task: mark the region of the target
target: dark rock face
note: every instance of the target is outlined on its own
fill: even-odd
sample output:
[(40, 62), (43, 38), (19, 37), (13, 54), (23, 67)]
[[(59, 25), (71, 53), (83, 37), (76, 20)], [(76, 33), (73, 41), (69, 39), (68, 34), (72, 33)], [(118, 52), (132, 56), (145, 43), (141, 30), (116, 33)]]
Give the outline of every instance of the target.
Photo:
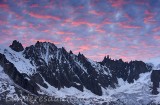
[(0, 65), (4, 68), (4, 72), (17, 84), (23, 88), (34, 94), (37, 94), (37, 85), (34, 83), (30, 83), (32, 82), (26, 79), (25, 78), (20, 72), (19, 74), (19, 72), (12, 63), (7, 60), (5, 56), (6, 55), (0, 54)]
[(12, 42), (12, 45), (10, 45), (10, 48), (15, 51), (18, 52), (25, 50), (24, 49), (22, 45), (22, 44), (15, 40)]
[(151, 74), (151, 80), (153, 83), (153, 89), (152, 87), (153, 91), (152, 89), (152, 94), (156, 95), (160, 92), (157, 91), (157, 88), (159, 88), (160, 76), (160, 70), (153, 70)]
[(129, 81), (127, 82), (132, 83), (140, 77), (138, 76), (142, 73), (148, 72), (152, 70), (152, 66), (150, 66), (141, 61), (132, 61), (128, 63), (127, 62), (123, 62), (122, 59), (117, 60), (113, 60), (109, 58), (109, 56), (105, 57), (103, 61), (99, 63), (107, 67), (111, 70), (113, 76), (120, 78), (121, 78), (125, 81)]
[[(62, 48), (58, 48), (53, 44), (45, 42), (38, 42), (33, 46), (28, 47), (24, 50), (24, 54), (25, 58), (30, 59), (32, 64), (34, 64), (37, 66), (37, 70), (44, 79), (46, 81), (51, 85), (59, 89), (66, 87), (74, 87), (80, 90), (81, 91), (83, 91), (84, 87), (96, 94), (98, 95), (102, 95), (102, 91), (101, 87), (103, 87), (105, 88), (109, 86), (115, 87), (114, 83), (117, 83), (117, 79), (116, 77), (112, 77), (112, 75), (108, 73), (109, 74), (105, 74), (102, 72), (108, 72), (108, 68), (103, 67), (100, 71), (98, 70), (94, 67), (92, 65), (84, 55), (79, 53), (78, 56), (73, 54), (70, 50), (69, 54), (62, 46)], [(98, 63), (96, 63), (96, 65), (101, 65)]]

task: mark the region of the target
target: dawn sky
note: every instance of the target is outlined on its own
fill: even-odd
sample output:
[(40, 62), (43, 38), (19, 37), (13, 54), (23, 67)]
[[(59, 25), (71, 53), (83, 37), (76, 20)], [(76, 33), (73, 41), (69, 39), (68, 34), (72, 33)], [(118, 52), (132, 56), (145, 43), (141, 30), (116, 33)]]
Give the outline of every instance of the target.
[(25, 46), (29, 45), (34, 44), (38, 41), (44, 41), (51, 42), (60, 47), (64, 46), (68, 50), (66, 51), (72, 50), (76, 54), (79, 52), (83, 53), (85, 56), (97, 61), (101, 61), (105, 55), (110, 55), (113, 59), (117, 59), (121, 58), (126, 61), (135, 60), (151, 61), (155, 63), (160, 62), (160, 0), (0, 0), (0, 44), (6, 45), (10, 45), (13, 40), (18, 40)]

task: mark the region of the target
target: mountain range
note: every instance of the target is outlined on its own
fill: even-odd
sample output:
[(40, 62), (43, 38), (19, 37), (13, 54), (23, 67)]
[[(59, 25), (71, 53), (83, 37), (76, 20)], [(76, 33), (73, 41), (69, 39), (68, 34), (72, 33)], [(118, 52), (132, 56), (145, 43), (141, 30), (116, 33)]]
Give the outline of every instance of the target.
[[(120, 104), (125, 105), (158, 104), (160, 97), (158, 93), (156, 95), (152, 95), (153, 91), (154, 83), (158, 83), (158, 77), (154, 78), (155, 73), (153, 73), (153, 65), (146, 63), (142, 61), (135, 61), (125, 62), (121, 59), (117, 60), (110, 59), (109, 55), (104, 57), (104, 58), (101, 62), (97, 62), (92, 60), (88, 58), (84, 55), (80, 53), (76, 55), (71, 51), (67, 52), (64, 47), (59, 48), (52, 43), (48, 42), (37, 42), (33, 45), (24, 48), (20, 42), (14, 40), (12, 44), (8, 47), (1, 46), (0, 49), (0, 95), (1, 99), (0, 104), (7, 105), (36, 105), (40, 104), (45, 105), (80, 105), (78, 104), (86, 105), (90, 104), (95, 105), (115, 105)], [(23, 100), (23, 96), (24, 97), (28, 95), (35, 97), (40, 97), (40, 96), (59, 98), (63, 100), (59, 101), (45, 102), (41, 102), (34, 100), (30, 101)], [(14, 99), (19, 101), (6, 101), (6, 99)], [(159, 89), (160, 91), (159, 86), (156, 86), (156, 93)], [(153, 74), (151, 82), (151, 74)]]

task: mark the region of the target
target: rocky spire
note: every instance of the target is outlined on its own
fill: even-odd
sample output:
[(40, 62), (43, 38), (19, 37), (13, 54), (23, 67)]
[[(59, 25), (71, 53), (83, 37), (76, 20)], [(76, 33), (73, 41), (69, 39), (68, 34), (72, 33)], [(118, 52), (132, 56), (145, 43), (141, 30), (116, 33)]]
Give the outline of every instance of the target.
[(73, 54), (73, 53), (70, 49), (69, 54)]
[(15, 40), (11, 43), (13, 44), (9, 46), (11, 49), (17, 52), (23, 51), (24, 49), (21, 43), (16, 40)]
[(104, 62), (110, 59), (109, 55), (106, 56), (108, 57), (105, 56), (102, 62)]

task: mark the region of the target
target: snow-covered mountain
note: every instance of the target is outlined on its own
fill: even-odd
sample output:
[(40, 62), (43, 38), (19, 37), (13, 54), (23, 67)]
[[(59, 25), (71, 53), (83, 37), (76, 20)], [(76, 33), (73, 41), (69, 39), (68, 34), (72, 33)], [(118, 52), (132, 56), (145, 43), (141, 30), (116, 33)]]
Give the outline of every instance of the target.
[[(72, 51), (68, 52), (63, 48), (57, 48), (53, 43), (45, 42), (38, 42), (34, 45), (28, 46), (30, 47), (23, 48), (22, 44), (14, 40), (10, 47), (0, 47), (0, 72), (2, 76), (0, 80), (0, 89), (1, 93), (8, 90), (8, 95), (12, 96), (16, 96), (20, 99), (28, 94), (34, 96), (51, 96), (55, 98), (59, 98), (63, 99), (62, 102), (54, 103), (55, 105), (68, 104), (80, 104), (84, 105), (93, 104), (91, 105), (100, 104), (106, 105), (109, 104), (113, 105), (116, 104), (125, 104), (129, 105), (158, 103), (159, 95), (152, 95), (151, 92), (152, 83), (150, 77), (152, 69), (152, 66), (148, 65), (141, 61), (137, 61), (125, 62), (121, 60), (112, 60), (109, 56), (104, 58), (103, 62), (96, 62), (86, 58), (83, 54), (79, 53), (78, 55), (73, 54)], [(20, 104), (28, 104), (30, 105), (38, 103), (28, 103), (22, 100)], [(5, 90), (3, 88), (3, 84), (7, 84), (8, 84)], [(52, 103), (47, 103), (47, 105), (53, 105), (53, 101)], [(6, 78), (3, 79), (4, 74)], [(17, 91), (18, 88), (21, 92)], [(7, 95), (4, 96), (7, 97)]]

